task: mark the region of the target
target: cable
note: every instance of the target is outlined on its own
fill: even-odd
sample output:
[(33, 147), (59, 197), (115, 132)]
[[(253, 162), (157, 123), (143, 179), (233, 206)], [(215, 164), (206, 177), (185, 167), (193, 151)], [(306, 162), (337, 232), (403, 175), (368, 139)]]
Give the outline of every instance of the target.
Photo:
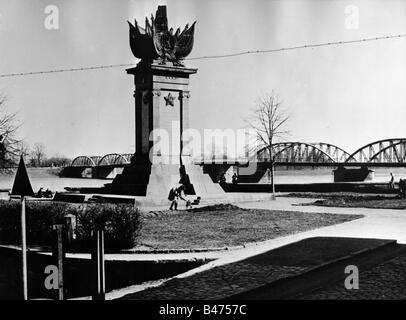
[(106, 65), (98, 66), (84, 67), (78, 68), (60, 69), (54, 70), (40, 71), (28, 72), (16, 73), (6, 74), (0, 75), (0, 78), (10, 77), (14, 77), (32, 75), (44, 74), (55, 73), (69, 72), (84, 71), (89, 70), (106, 69), (111, 68), (122, 67), (133, 66), (133, 64), (118, 64), (114, 65)]
[[(353, 43), (366, 43), (364, 42), (383, 40), (406, 37), (406, 34), (401, 34), (397, 35), (393, 35), (352, 40), (331, 42), (316, 44), (305, 45), (282, 48), (265, 50), (260, 50), (246, 51), (240, 52), (221, 55), (213, 55), (187, 58), (184, 60), (196, 60), (209, 59), (226, 58), (239, 56), (251, 54), (270, 53), (288, 51), (292, 50), (313, 48), (326, 46), (341, 45)], [(114, 65), (109, 65), (95, 66), (76, 68), (62, 69), (42, 71), (27, 72), (4, 74), (0, 75), (0, 78), (13, 77), (44, 74), (56, 73), (71, 72), (92, 70), (105, 69), (120, 67), (124, 67), (133, 66), (133, 64), (118, 64)]]
[(250, 54), (267, 53), (286, 51), (300, 49), (312, 48), (319, 47), (336, 45), (340, 45), (354, 43), (362, 43), (370, 41), (384, 40), (389, 39), (406, 37), (406, 34), (401, 34), (397, 35), (386, 36), (367, 38), (354, 40), (342, 41), (330, 42), (326, 43), (314, 44), (298, 46), (289, 47), (276, 49), (263, 50), (247, 51), (242, 52), (219, 55), (204, 56), (192, 58), (188, 58), (184, 60), (213, 59), (220, 58), (232, 57)]

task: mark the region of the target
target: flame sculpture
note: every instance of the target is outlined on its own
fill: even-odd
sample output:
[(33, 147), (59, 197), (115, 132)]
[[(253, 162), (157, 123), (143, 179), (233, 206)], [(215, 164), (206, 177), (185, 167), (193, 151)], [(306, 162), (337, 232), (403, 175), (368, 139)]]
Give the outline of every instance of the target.
[(173, 28), (168, 29), (166, 6), (158, 6), (155, 18), (151, 14), (151, 23), (146, 17), (145, 25), (145, 29), (140, 27), (135, 19), (134, 25), (129, 22), (129, 37), (131, 50), (135, 57), (145, 61), (151, 62), (154, 60), (158, 60), (160, 64), (164, 64), (171, 63), (175, 66), (184, 66), (182, 60), (190, 54), (192, 50), (194, 41), (194, 32), (196, 21), (189, 27), (188, 23), (182, 32), (179, 27), (174, 34)]

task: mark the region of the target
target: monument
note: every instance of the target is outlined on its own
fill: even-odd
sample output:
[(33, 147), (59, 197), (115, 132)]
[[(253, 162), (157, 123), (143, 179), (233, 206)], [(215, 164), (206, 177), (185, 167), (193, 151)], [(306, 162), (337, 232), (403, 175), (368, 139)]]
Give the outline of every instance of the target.
[[(145, 201), (153, 203), (167, 202), (167, 196), (171, 187), (178, 183), (186, 185), (186, 193), (204, 198), (221, 198), (225, 194), (223, 190), (218, 184), (213, 182), (208, 174), (204, 174), (202, 167), (192, 164), (191, 155), (184, 153), (182, 134), (189, 126), (189, 77), (197, 72), (197, 69), (185, 67), (183, 60), (192, 52), (194, 39), (195, 21), (191, 26), (187, 25), (182, 32), (179, 27), (175, 33), (172, 28), (168, 29), (168, 23), (166, 6), (158, 6), (155, 17), (146, 18), (145, 28), (140, 27), (136, 20), (133, 26), (129, 21), (129, 33), (131, 52), (141, 61), (134, 67), (126, 70), (128, 74), (133, 75), (135, 88), (134, 94), (135, 102), (135, 139), (136, 151), (130, 165), (126, 166), (121, 174), (116, 177), (111, 184), (105, 186), (111, 193), (128, 194), (145, 197)], [(158, 138), (159, 131), (169, 139), (163, 140)]]

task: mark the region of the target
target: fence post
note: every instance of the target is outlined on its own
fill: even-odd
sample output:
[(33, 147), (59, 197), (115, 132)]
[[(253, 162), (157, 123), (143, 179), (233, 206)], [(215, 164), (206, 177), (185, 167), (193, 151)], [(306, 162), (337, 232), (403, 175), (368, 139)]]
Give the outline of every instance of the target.
[(67, 233), (65, 226), (60, 224), (58, 225), (53, 225), (54, 234), (53, 251), (53, 257), (57, 264), (58, 272), (58, 300), (64, 300), (65, 296), (64, 277), (65, 252)]
[(22, 248), (22, 271), (23, 293), (23, 298), (24, 300), (28, 300), (28, 296), (27, 275), (27, 257), (26, 236), (26, 205), (25, 198), (26, 197), (22, 196), (21, 201), (21, 226)]
[(105, 300), (105, 273), (104, 250), (104, 232), (103, 228), (98, 228), (93, 231), (92, 247), (92, 254), (91, 258), (92, 262), (92, 283), (93, 290), (92, 297), (93, 300)]
[(65, 216), (65, 221), (67, 237), (67, 242), (70, 243), (75, 239), (76, 239), (76, 216), (72, 214), (69, 214)]

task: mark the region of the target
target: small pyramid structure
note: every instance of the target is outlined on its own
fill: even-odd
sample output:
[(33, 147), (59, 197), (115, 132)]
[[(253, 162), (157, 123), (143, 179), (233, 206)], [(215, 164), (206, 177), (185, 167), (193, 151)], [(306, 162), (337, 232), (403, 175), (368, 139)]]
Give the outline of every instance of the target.
[(23, 158), (21, 155), (19, 165), (15, 176), (14, 183), (12, 189), (11, 195), (29, 196), (33, 196), (35, 195), (32, 188), (27, 171)]

